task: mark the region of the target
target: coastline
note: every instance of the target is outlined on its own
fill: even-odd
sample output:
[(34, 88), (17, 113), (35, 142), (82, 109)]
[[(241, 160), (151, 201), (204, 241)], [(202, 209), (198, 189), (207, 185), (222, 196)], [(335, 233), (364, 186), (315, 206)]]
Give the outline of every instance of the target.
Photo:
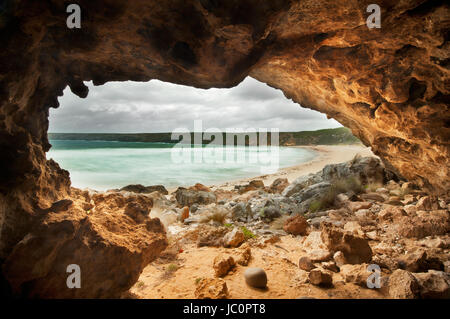
[[(274, 180), (278, 178), (287, 178), (290, 184), (299, 177), (320, 171), (328, 164), (334, 164), (348, 161), (354, 158), (358, 154), (362, 156), (375, 156), (372, 152), (370, 148), (360, 144), (354, 145), (324, 145), (302, 146), (290, 146), (288, 147), (302, 148), (314, 151), (318, 154), (314, 159), (297, 165), (281, 168), (276, 173), (263, 175), (241, 179), (233, 180), (219, 184), (207, 185), (209, 187), (213, 190), (218, 189), (229, 190), (233, 189), (235, 185), (245, 184), (253, 180), (262, 180), (266, 186), (271, 185)], [(168, 189), (169, 193), (176, 190), (176, 188)]]

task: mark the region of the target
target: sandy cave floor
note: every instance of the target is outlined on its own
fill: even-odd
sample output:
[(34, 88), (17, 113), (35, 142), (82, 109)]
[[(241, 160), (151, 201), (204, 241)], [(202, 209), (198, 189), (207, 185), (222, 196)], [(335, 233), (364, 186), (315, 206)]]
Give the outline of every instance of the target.
[[(224, 277), (229, 291), (229, 298), (236, 299), (292, 299), (305, 297), (322, 298), (383, 298), (383, 294), (375, 289), (368, 289), (349, 283), (345, 283), (337, 272), (333, 277), (334, 287), (324, 288), (305, 283), (301, 283), (308, 273), (297, 266), (298, 256), (302, 254), (300, 238), (288, 235), (281, 237), (279, 242), (260, 247), (251, 244), (252, 257), (248, 266), (237, 265), (234, 270)], [(130, 290), (137, 298), (162, 299), (189, 299), (194, 298), (195, 284), (198, 278), (209, 277), (214, 278), (213, 260), (220, 253), (231, 253), (240, 249), (208, 247), (198, 247), (194, 244), (175, 245), (180, 252), (176, 253), (176, 248), (169, 249), (159, 258), (145, 268), (138, 281)], [(268, 278), (268, 287), (264, 290), (249, 287), (245, 282), (243, 272), (248, 267), (260, 267), (266, 270)]]

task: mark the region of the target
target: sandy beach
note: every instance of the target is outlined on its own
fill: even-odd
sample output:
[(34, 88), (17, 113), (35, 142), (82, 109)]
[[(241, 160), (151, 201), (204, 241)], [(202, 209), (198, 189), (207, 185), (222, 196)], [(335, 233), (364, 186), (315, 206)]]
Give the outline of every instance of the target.
[(314, 146), (291, 146), (298, 148), (304, 148), (316, 152), (317, 156), (313, 160), (296, 165), (279, 169), (278, 173), (264, 175), (242, 179), (235, 180), (216, 185), (208, 185), (213, 189), (219, 188), (227, 190), (234, 188), (235, 185), (245, 184), (252, 180), (259, 179), (263, 181), (266, 186), (270, 185), (276, 178), (287, 178), (289, 182), (292, 182), (299, 177), (305, 175), (319, 171), (325, 166), (329, 164), (334, 164), (348, 161), (358, 154), (362, 156), (375, 156), (372, 152), (370, 148), (363, 145), (316, 145)]

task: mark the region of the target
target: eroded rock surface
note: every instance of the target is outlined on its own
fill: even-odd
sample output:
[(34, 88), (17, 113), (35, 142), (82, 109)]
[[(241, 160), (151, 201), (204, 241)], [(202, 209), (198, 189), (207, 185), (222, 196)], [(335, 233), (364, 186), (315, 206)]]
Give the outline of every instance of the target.
[[(3, 265), (3, 271), (13, 290), (14, 294), (25, 297), (46, 298), (116, 298), (126, 291), (136, 282), (144, 267), (158, 256), (167, 246), (164, 229), (159, 220), (143, 215), (137, 220), (134, 215), (126, 214), (129, 207), (125, 202), (137, 202), (139, 197), (144, 201), (149, 199), (139, 196), (131, 196), (124, 198), (119, 194), (104, 196), (98, 194), (94, 196), (98, 205), (89, 210), (84, 209), (86, 201), (76, 201), (73, 207), (63, 212), (50, 212), (35, 224), (32, 229), (14, 248)], [(67, 279), (73, 271), (67, 271), (69, 265), (78, 265), (80, 270), (80, 288), (68, 288)], [(108, 212), (102, 210), (100, 204), (110, 207)], [(83, 192), (81, 197), (88, 196), (87, 192)]]
[(448, 159), (450, 154), (449, 99), (450, 88), (448, 26), (450, 9), (444, 2), (415, 0), (381, 4), (382, 29), (368, 29), (365, 23), (367, 16), (365, 2), (329, 1), (252, 0), (219, 2), (206, 0), (134, 1), (127, 2), (112, 0), (97, 2), (79, 0), (82, 13), (82, 29), (67, 29), (66, 1), (7, 1), (0, 16), (0, 143), (0, 259), (10, 259), (16, 245), (37, 227), (37, 212), (71, 195), (69, 174), (44, 155), (51, 148), (47, 136), (49, 108), (59, 106), (57, 98), (68, 84), (74, 94), (84, 98), (89, 92), (83, 81), (93, 81), (95, 86), (111, 81), (145, 81), (156, 79), (203, 88), (235, 86), (248, 75), (283, 91), (286, 96), (306, 107), (323, 112), (342, 123), (383, 159), (386, 165), (423, 188), (436, 193), (448, 192), (450, 184)]

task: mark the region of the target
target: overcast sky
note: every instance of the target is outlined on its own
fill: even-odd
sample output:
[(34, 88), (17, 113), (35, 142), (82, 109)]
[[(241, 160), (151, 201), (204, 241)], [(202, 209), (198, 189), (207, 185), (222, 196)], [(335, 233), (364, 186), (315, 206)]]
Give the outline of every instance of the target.
[(64, 92), (64, 96), (59, 98), (60, 105), (59, 109), (50, 109), (50, 132), (91, 133), (123, 133), (168, 132), (178, 128), (185, 128), (192, 130), (195, 120), (203, 120), (203, 128), (217, 128), (223, 130), (227, 128), (268, 128), (277, 128), (281, 131), (297, 131), (341, 127), (335, 120), (328, 120), (325, 115), (302, 107), (284, 97), (283, 93), (251, 78), (247, 78), (239, 86), (229, 89), (211, 89), (205, 90), (153, 80), (149, 82), (109, 82), (101, 86), (93, 86), (91, 82), (84, 83), (89, 87), (88, 97), (84, 99), (75, 96), (67, 86)]

